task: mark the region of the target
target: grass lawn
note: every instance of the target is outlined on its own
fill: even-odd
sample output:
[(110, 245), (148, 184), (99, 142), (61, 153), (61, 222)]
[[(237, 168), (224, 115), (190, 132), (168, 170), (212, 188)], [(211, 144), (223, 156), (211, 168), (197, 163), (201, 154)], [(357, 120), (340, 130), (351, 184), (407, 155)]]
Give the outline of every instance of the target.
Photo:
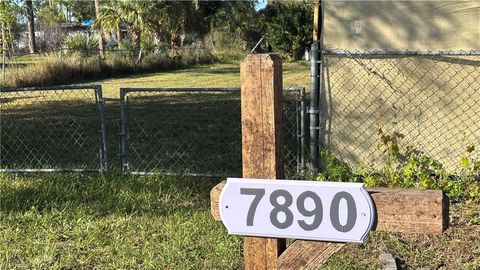
[[(230, 64), (224, 64), (202, 65), (189, 69), (166, 72), (161, 72), (137, 75), (127, 77), (107, 79), (90, 83), (94, 84), (100, 84), (103, 86), (104, 96), (114, 98), (119, 96), (119, 87), (240, 87), (240, 72), (239, 63), (232, 63)], [(284, 87), (291, 86), (303, 86), (309, 90), (309, 71), (310, 67), (308, 62), (287, 62), (283, 64), (283, 83)]]
[(222, 224), (211, 220), (209, 212), (209, 190), (220, 180), (214, 179), (168, 178), (156, 177), (127, 177), (111, 175), (105, 178), (94, 175), (61, 174), (17, 177), (13, 175), (0, 175), (1, 200), (0, 205), (0, 269), (238, 269), (242, 266), (241, 251), (241, 238), (227, 235)]
[[(53, 174), (28, 176), (0, 175), (1, 200), (0, 205), (0, 269), (242, 269), (242, 242), (240, 237), (228, 236), (222, 224), (211, 219), (209, 204), (209, 190), (221, 180), (180, 177), (128, 177), (117, 175), (106, 176), (71, 174)], [(454, 203), (450, 212), (452, 226), (442, 236), (409, 235), (381, 233), (372, 233), (364, 245), (350, 244), (329, 260), (321, 269), (376, 269), (380, 267), (378, 257), (381, 252), (388, 252), (394, 255), (402, 269), (480, 269), (480, 226), (467, 224), (462, 214), (466, 205)]]
[[(222, 223), (213, 221), (210, 216), (209, 190), (222, 179), (211, 178), (169, 177), (154, 176), (136, 177), (113, 174), (102, 176), (95, 174), (0, 174), (0, 269), (241, 269), (243, 265), (241, 237), (227, 235)], [(351, 244), (347, 246), (329, 260), (321, 269), (381, 269), (378, 257), (381, 252), (392, 253), (401, 269), (480, 269), (480, 226), (470, 224), (466, 213), (479, 210), (476, 206), (460, 201), (452, 202), (450, 210), (451, 227), (442, 235), (436, 236), (372, 233), (364, 245)], [(240, 87), (238, 63), (199, 66), (190, 69), (141, 75), (90, 82), (103, 85), (106, 97), (118, 99), (118, 88), (126, 87)], [(309, 63), (284, 63), (284, 86), (296, 85), (308, 86), (309, 76)]]
[(49, 54), (45, 53), (38, 53), (36, 54), (26, 54), (17, 56), (13, 56), (11, 59), (7, 60), (8, 62), (6, 63), (17, 64), (33, 64), (43, 60), (47, 58)]

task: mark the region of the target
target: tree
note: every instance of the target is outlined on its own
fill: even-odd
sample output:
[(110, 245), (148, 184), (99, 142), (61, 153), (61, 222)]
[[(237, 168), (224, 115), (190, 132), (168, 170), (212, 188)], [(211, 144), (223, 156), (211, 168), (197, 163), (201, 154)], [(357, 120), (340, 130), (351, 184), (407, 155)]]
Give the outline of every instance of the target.
[(300, 59), (304, 52), (304, 49), (310, 46), (311, 42), (311, 34), (313, 30), (312, 22), (313, 20), (313, 15), (312, 8), (304, 2), (287, 2), (275, 1), (269, 3), (266, 9), (262, 10), (263, 18), (264, 36), (274, 50), (280, 51), (286, 53), (293, 59)]
[(8, 1), (0, 1), (0, 22), (1, 34), (0, 43), (2, 46), (0, 50), (0, 53), (6, 52), (8, 47), (9, 48), (13, 39), (13, 36), (11, 30), (13, 26), (18, 22), (16, 16), (18, 12), (16, 6)]
[(68, 0), (64, 1), (64, 5), (68, 7), (71, 12), (73, 17), (79, 22), (81, 22), (85, 20), (86, 19), (91, 19), (95, 17), (96, 17), (95, 2), (89, 1)]
[(0, 1), (0, 22), (1, 36), (0, 43), (1, 45), (0, 52), (2, 55), (2, 86), (5, 81), (6, 75), (6, 67), (5, 67), (8, 48), (11, 46), (11, 42), (13, 38), (13, 36), (11, 32), (11, 28), (16, 24), (16, 19), (15, 15), (16, 11), (15, 6), (8, 1)]
[(240, 33), (244, 42), (244, 47), (250, 48), (261, 38), (261, 23), (259, 14), (254, 9), (255, 1), (241, 0), (243, 1), (229, 1), (221, 2), (221, 5), (213, 17), (213, 24), (216, 29), (220, 29), (231, 33), (235, 32)]
[(111, 31), (115, 33), (119, 30), (121, 25), (124, 25), (131, 40), (134, 49), (140, 56), (141, 48), (141, 37), (151, 35), (155, 32), (155, 19), (159, 15), (159, 11), (157, 3), (148, 1), (139, 1), (119, 0), (117, 1), (112, 1), (102, 6), (99, 11), (99, 16), (95, 21), (93, 26), (97, 29), (101, 29), (107, 31)]
[(35, 22), (33, 4), (32, 0), (27, 0), (25, 1), (26, 9), (26, 14), (28, 22), (28, 29), (29, 49), (30, 53), (36, 53), (37, 51), (35, 39)]
[[(104, 38), (103, 33), (101, 28), (99, 29), (98, 40), (98, 45), (100, 56), (103, 60), (105, 58), (104, 51)], [(100, 5), (99, 0), (94, 0), (95, 10), (95, 15), (97, 20), (99, 19), (100, 15)]]

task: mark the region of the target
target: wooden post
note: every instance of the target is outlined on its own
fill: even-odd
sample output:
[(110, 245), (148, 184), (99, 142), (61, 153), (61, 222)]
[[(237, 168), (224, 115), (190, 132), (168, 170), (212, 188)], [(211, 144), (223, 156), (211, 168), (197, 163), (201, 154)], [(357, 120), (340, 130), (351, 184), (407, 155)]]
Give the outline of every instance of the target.
[[(275, 179), (283, 178), (283, 157), (284, 139), (282, 114), (283, 110), (282, 89), (282, 68), (280, 59), (277, 55), (263, 54), (248, 55), (241, 65), (241, 94), (243, 178)], [(377, 188), (368, 190), (374, 203), (377, 216), (374, 229), (381, 231), (409, 233), (440, 234), (448, 227), (448, 199), (442, 191), (436, 190), (394, 189)], [(296, 240), (285, 252), (285, 240), (257, 237), (244, 237), (244, 246), (245, 269), (315, 269), (332, 255), (343, 247), (344, 243), (334, 243)], [(214, 219), (220, 220), (219, 207), (219, 196), (226, 182), (222, 182), (211, 190), (211, 209)]]
[[(241, 64), (241, 98), (242, 146), (243, 178), (250, 178), (274, 179), (283, 178), (283, 151), (284, 147), (282, 109), (283, 100), (282, 93), (282, 65), (280, 57), (270, 54), (251, 54)], [(285, 240), (254, 237), (244, 237), (244, 244), (245, 269), (277, 269), (277, 259), (285, 247)]]
[(320, 3), (320, 0), (314, 0), (314, 14), (313, 37), (313, 42), (318, 42), (320, 38), (320, 34), (321, 28), (320, 30), (321, 24)]

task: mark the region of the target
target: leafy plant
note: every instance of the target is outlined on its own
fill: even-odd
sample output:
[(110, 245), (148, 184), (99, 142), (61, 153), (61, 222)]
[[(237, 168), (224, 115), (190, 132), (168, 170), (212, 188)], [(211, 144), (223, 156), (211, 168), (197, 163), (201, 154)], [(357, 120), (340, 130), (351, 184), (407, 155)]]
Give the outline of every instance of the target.
[(8, 1), (0, 1), (0, 26), (1, 30), (0, 35), (0, 54), (3, 54), (4, 49), (6, 52), (10, 46), (13, 39), (12, 28), (16, 25), (17, 21), (15, 16), (18, 12), (17, 7)]
[(325, 170), (318, 175), (317, 179), (321, 181), (363, 182), (368, 187), (392, 187), (411, 188), (434, 189), (441, 189), (454, 201), (462, 201), (472, 207), (466, 213), (472, 224), (480, 224), (480, 160), (476, 158), (474, 146), (467, 146), (465, 156), (460, 158), (459, 163), (462, 168), (459, 173), (455, 174), (448, 173), (441, 163), (422, 152), (410, 146), (402, 147), (400, 142), (402, 135), (396, 132), (390, 133), (386, 133), (379, 127), (378, 132), (380, 139), (377, 149), (383, 154), (384, 162), (381, 168), (377, 169), (369, 167), (360, 167), (354, 171), (346, 164), (327, 151), (322, 152), (322, 159), (325, 165)]
[(285, 53), (292, 59), (300, 59), (304, 52), (305, 48), (310, 47), (313, 28), (312, 24), (313, 18), (312, 8), (304, 3), (300, 2), (280, 1), (275, 1), (268, 4), (267, 8), (261, 12), (264, 14), (264, 35), (266, 39), (271, 45), (275, 51), (279, 51)]
[(328, 151), (322, 151), (321, 156), (322, 161), (325, 165), (325, 170), (317, 175), (317, 180), (322, 181), (328, 181), (347, 182), (352, 180), (353, 174), (351, 168), (345, 163), (337, 158), (332, 154)]
[(98, 40), (93, 37), (88, 36), (81, 33), (77, 33), (69, 36), (63, 41), (63, 48), (68, 49), (67, 53), (71, 55), (79, 54), (82, 57), (90, 55), (90, 52), (98, 47)]

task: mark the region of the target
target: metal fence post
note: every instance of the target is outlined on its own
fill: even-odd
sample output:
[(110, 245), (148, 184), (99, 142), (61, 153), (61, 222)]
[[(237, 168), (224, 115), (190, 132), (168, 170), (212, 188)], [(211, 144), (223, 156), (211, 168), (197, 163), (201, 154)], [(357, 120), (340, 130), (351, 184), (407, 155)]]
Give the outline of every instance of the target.
[(99, 111), (100, 130), (99, 129), (100, 137), (100, 172), (105, 174), (108, 170), (107, 144), (106, 137), (106, 129), (104, 113), (105, 111), (105, 99), (103, 98), (103, 94), (101, 85), (97, 85), (96, 87), (95, 85), (95, 91), (97, 95), (97, 99)]
[(305, 133), (306, 125), (306, 115), (305, 94), (305, 89), (303, 86), (300, 91), (300, 132), (299, 136), (300, 142), (300, 172), (304, 173), (305, 167), (305, 141), (306, 131)]
[(127, 93), (127, 90), (123, 88), (120, 88), (120, 155), (121, 169), (123, 173), (127, 173), (129, 170), (127, 157), (127, 153), (126, 122), (126, 114), (125, 97)]
[(319, 67), (317, 62), (319, 53), (319, 44), (316, 42), (314, 42), (311, 47), (311, 81), (309, 114), (310, 116), (310, 146), (311, 168), (314, 179), (318, 172), (319, 167), (319, 163), (318, 159), (319, 155), (318, 142), (318, 125), (319, 119), (318, 100), (319, 100), (318, 96), (319, 88), (318, 90), (319, 82)]

